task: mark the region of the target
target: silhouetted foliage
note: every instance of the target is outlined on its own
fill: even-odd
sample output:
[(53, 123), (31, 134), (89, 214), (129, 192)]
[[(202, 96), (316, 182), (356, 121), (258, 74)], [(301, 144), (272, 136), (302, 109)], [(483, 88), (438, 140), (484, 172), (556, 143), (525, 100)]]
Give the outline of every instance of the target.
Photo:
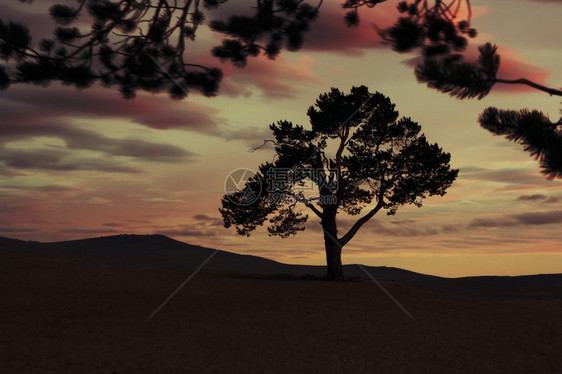
[(479, 47), (480, 55), (478, 61), (474, 63), (466, 62), (460, 60), (445, 58), (436, 59), (432, 58), (426, 59), (423, 64), (417, 66), (416, 71), (416, 75), (419, 81), (426, 83), (430, 87), (451, 95), (460, 99), (477, 97), (480, 99), (486, 96), (489, 92), (494, 84), (499, 66), (500, 58), (496, 53), (497, 47), (488, 43)]
[[(367, 221), (382, 209), (392, 216), (400, 206), (410, 204), (420, 207), (425, 196), (444, 195), (459, 173), (449, 167), (450, 155), (442, 151), (437, 144), (430, 144), (420, 132), (422, 127), (408, 118), (400, 118), (389, 98), (377, 92), (372, 95), (365, 86), (353, 87), (350, 94), (345, 94), (335, 88), (319, 97), (315, 104), (307, 112), (311, 126), (310, 130), (285, 120), (270, 125), (274, 138), (271, 142), (275, 145), (276, 161), (262, 164), (255, 177), (248, 180), (244, 189), (223, 197), (221, 212), (226, 228), (234, 226), (239, 234), (248, 235), (259, 226), (267, 223), (269, 234), (285, 237), (301, 232), (308, 217), (297, 206), (301, 203), (320, 218), (323, 229), (328, 268), (327, 279), (342, 279), (341, 250)], [(343, 236), (338, 236), (336, 215), (340, 210), (350, 215), (359, 215), (365, 207), (367, 211)], [(306, 196), (306, 186), (314, 185), (317, 196)], [(247, 196), (254, 197), (248, 202)], [(335, 143), (335, 148), (328, 145)]]
[[(562, 96), (562, 91), (541, 85), (524, 78), (510, 80), (498, 78), (497, 73), (500, 66), (500, 57), (497, 53), (497, 46), (487, 43), (479, 47), (479, 56), (476, 62), (466, 62), (461, 59), (437, 58), (426, 58), (423, 64), (417, 65), (416, 74), (418, 81), (425, 83), (430, 87), (460, 99), (475, 98), (481, 99), (489, 94), (495, 83), (512, 84), (522, 84), (553, 95)], [(523, 145), (525, 150), (540, 161), (542, 171), (548, 179), (562, 178), (562, 138), (560, 134), (562, 119), (555, 123), (550, 122), (546, 115), (536, 110), (522, 110), (518, 112), (488, 108), (480, 116), (479, 120), (482, 127), (497, 135), (503, 135), (509, 140)]]
[(215, 31), (223, 33), (230, 38), (223, 40), (223, 44), (212, 49), (213, 55), (223, 60), (230, 60), (235, 66), (245, 66), (248, 57), (259, 55), (262, 50), (270, 59), (274, 59), (279, 53), (283, 47), (291, 51), (299, 50), (304, 42), (305, 32), (309, 30), (310, 24), (316, 19), (321, 2), (315, 7), (303, 1), (293, 0), (280, 0), (276, 1), (257, 1), (253, 16), (233, 15), (225, 21), (215, 20), (210, 23), (210, 27)]
[(345, 9), (352, 9), (345, 14), (344, 19), (345, 22), (348, 27), (354, 27), (359, 25), (360, 19), (358, 12), (358, 9), (363, 6), (367, 6), (369, 8), (373, 8), (378, 4), (383, 2), (387, 0), (346, 0), (342, 6)]
[[(0, 69), (0, 89), (5, 89), (12, 83), (30, 83), (44, 85), (57, 81), (80, 88), (87, 88), (97, 81), (108, 87), (117, 87), (125, 98), (133, 98), (138, 89), (150, 92), (166, 91), (174, 98), (184, 98), (193, 87), (209, 97), (217, 94), (222, 76), (221, 69), (188, 62), (199, 26), (206, 20), (206, 15), (229, 0), (76, 0), (76, 6), (57, 4), (52, 6), (48, 12), (58, 26), (51, 37), (42, 39), (34, 48), (27, 26), (0, 19), (0, 58), (7, 62)], [(292, 51), (300, 49), (305, 42), (305, 35), (317, 17), (323, 0), (256, 0), (249, 13), (229, 15), (227, 19), (210, 21), (209, 26), (213, 30), (224, 35), (222, 43), (212, 49), (212, 55), (224, 61), (229, 61), (239, 67), (245, 66), (249, 58), (264, 54), (273, 60), (283, 48)], [(467, 40), (463, 35), (474, 36), (475, 31), (469, 27), (469, 20), (458, 22), (454, 20), (463, 2), (470, 10), (470, 2), (466, 0), (453, 0), (448, 4), (436, 0), (431, 8), (427, 1), (399, 2), (398, 9), (404, 14), (391, 29), (381, 31), (381, 35), (397, 50), (402, 52), (421, 47), (426, 55), (443, 55), (464, 49)], [(352, 28), (360, 22), (358, 9), (362, 7), (372, 8), (383, 0), (344, 0), (342, 6), (346, 12), (341, 20)], [(89, 29), (82, 27), (85, 22), (91, 25)]]
[[(117, 86), (125, 98), (133, 98), (138, 89), (153, 92), (168, 91), (173, 98), (185, 97), (189, 89), (196, 88), (209, 97), (217, 93), (222, 76), (220, 69), (187, 62), (189, 50), (195, 38), (198, 28), (205, 20), (204, 10), (213, 10), (228, 0), (149, 1), (145, 0), (77, 0), (77, 7), (61, 4), (53, 5), (49, 11), (51, 17), (59, 26), (54, 30), (53, 37), (42, 39), (36, 48), (32, 47), (30, 33), (25, 25), (0, 20), (0, 57), (9, 63), (0, 67), (0, 89), (5, 89), (12, 83), (31, 83), (45, 85), (54, 80), (81, 88), (89, 87), (98, 79), (104, 86)], [(262, 51), (270, 58), (275, 58), (283, 47), (289, 50), (297, 50), (302, 46), (305, 33), (316, 16), (321, 0), (316, 7), (300, 0), (257, 0), (253, 15), (232, 15), (226, 21), (216, 20), (210, 22), (210, 28), (227, 36), (221, 45), (214, 48), (211, 54), (223, 60), (229, 60), (237, 66), (245, 66), (248, 56), (256, 56)], [(79, 20), (91, 22), (90, 30), (71, 26)]]
[(497, 53), (497, 46), (490, 43), (486, 43), (478, 48), (479, 52), (479, 56), (477, 60), (468, 62), (463, 60), (461, 56), (451, 58), (450, 56), (437, 58), (426, 58), (423, 63), (416, 66), (416, 74), (418, 81), (425, 83), (430, 87), (460, 99), (477, 97), (479, 100), (488, 95), (494, 84), (498, 83), (511, 84), (521, 84), (529, 86), (552, 95), (562, 96), (562, 91), (541, 85), (523, 78), (511, 80), (497, 78), (497, 73), (500, 66), (500, 57)]
[(524, 150), (528, 152), (538, 160), (542, 169), (542, 173), (546, 175), (547, 179), (562, 178), (562, 119), (556, 123), (552, 123), (546, 115), (539, 111), (535, 110), (531, 111), (526, 109), (518, 111), (506, 110), (500, 110), (491, 107), (486, 109), (479, 117), (479, 121), (482, 127), (497, 135), (503, 135), (509, 140), (520, 144), (524, 146)]
[[(199, 9), (199, 1), (187, 1), (184, 6), (176, 6), (175, 2), (88, 0), (79, 0), (76, 8), (60, 4), (52, 6), (49, 11), (51, 16), (59, 26), (55, 29), (53, 38), (41, 39), (37, 49), (31, 48), (31, 37), (26, 26), (0, 21), (0, 54), (3, 59), (13, 63), (2, 70), (9, 78), (8, 83), (19, 82), (45, 84), (56, 81), (82, 88), (88, 87), (97, 80), (107, 86), (117, 86), (124, 97), (132, 98), (138, 89), (154, 92), (167, 91), (174, 97), (184, 97), (188, 88), (197, 88), (209, 97), (216, 93), (222, 74), (219, 69), (185, 63), (186, 42), (194, 38), (195, 31), (204, 18)], [(91, 30), (70, 26), (82, 16), (91, 21)]]
[[(398, 20), (395, 25), (388, 29), (379, 32), (383, 39), (390, 43), (396, 52), (408, 52), (415, 48), (422, 48), (424, 56), (444, 56), (455, 57), (454, 52), (464, 51), (468, 43), (467, 37), (474, 38), (477, 34), (476, 30), (470, 27), (471, 8), (470, 1), (454, 0), (447, 3), (443, 1), (435, 1), (433, 6), (429, 6), (428, 1), (416, 0), (412, 2), (402, 1), (397, 5), (398, 10), (402, 15)], [(458, 16), (465, 9), (467, 13), (467, 19), (457, 21)]]

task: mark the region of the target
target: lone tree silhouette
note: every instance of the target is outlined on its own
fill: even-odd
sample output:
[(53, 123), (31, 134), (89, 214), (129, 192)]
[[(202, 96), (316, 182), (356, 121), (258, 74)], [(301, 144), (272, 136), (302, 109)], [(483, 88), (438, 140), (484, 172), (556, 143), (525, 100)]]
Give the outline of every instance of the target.
[[(351, 240), (362, 226), (381, 210), (386, 210), (388, 215), (393, 215), (401, 205), (410, 204), (421, 207), (423, 198), (434, 195), (444, 195), (457, 176), (458, 170), (450, 168), (450, 154), (446, 153), (436, 144), (430, 144), (420, 132), (421, 127), (409, 118), (400, 118), (389, 98), (378, 92), (371, 94), (366, 86), (352, 87), (350, 94), (345, 94), (335, 88), (319, 97), (307, 113), (310, 119), (311, 130), (284, 120), (270, 126), (274, 139), (265, 141), (275, 144), (276, 161), (262, 164), (257, 174), (246, 182), (244, 188), (223, 196), (221, 212), (226, 228), (234, 226), (239, 234), (246, 235), (267, 222), (269, 235), (287, 237), (305, 229), (304, 225), (308, 218), (299, 207), (299, 203), (313, 212), (319, 219), (323, 230), (327, 264), (326, 279), (340, 281), (343, 277), (341, 257), (342, 248)], [(342, 235), (338, 235), (337, 213), (342, 211), (350, 215), (360, 215), (363, 210), (367, 211)], [(310, 186), (316, 187), (314, 193), (310, 197)]]

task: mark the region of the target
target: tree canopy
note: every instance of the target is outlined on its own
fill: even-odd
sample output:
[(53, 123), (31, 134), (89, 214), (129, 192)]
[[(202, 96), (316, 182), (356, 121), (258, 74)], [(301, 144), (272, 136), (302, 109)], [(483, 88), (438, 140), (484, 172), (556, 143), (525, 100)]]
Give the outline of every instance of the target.
[[(308, 215), (302, 210), (307, 208), (319, 218), (323, 230), (328, 269), (327, 279), (341, 279), (343, 275), (341, 265), (341, 250), (367, 221), (382, 209), (392, 216), (400, 206), (411, 204), (421, 208), (424, 197), (436, 195), (442, 196), (457, 177), (458, 171), (450, 168), (450, 156), (437, 145), (429, 143), (417, 123), (408, 118), (400, 118), (389, 98), (378, 92), (370, 94), (366, 86), (352, 87), (350, 94), (346, 94), (335, 88), (319, 97), (307, 113), (310, 120), (310, 129), (282, 120), (269, 126), (274, 136), (270, 141), (275, 145), (276, 161), (263, 163), (254, 177), (249, 179), (243, 189), (223, 196), (221, 211), (225, 227), (234, 226), (239, 234), (248, 235), (259, 226), (267, 225), (269, 234), (286, 237), (304, 230)], [(338, 235), (337, 212), (344, 212), (352, 216), (359, 215), (367, 210), (343, 235)]]

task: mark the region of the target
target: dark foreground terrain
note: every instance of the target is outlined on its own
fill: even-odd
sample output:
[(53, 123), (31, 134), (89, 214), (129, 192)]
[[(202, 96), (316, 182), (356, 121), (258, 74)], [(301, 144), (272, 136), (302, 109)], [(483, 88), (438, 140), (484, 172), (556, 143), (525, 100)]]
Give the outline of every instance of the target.
[(440, 292), (394, 281), (382, 281), (385, 286), (417, 319), (414, 323), (370, 281), (327, 282), (315, 280), (295, 280), (209, 274), (197, 274), (149, 323), (144, 321), (189, 275), (190, 271), (137, 264), (122, 264), (76, 258), (59, 258), (0, 246), (0, 372), (7, 373), (370, 373), (560, 373), (562, 366), (562, 298), (555, 295), (531, 294), (503, 296), (462, 292)]

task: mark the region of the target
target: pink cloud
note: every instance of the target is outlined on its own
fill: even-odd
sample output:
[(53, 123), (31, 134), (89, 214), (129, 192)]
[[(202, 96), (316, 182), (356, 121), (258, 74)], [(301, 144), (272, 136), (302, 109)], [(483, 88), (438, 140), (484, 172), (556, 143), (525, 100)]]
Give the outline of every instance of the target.
[(341, 4), (337, 2), (325, 2), (322, 7), (318, 18), (306, 35), (303, 50), (352, 54), (361, 55), (364, 50), (375, 48), (383, 48), (382, 41), (374, 25), (381, 29), (391, 26), (399, 15), (395, 3), (385, 3), (379, 4), (372, 9), (365, 7), (359, 9), (360, 24), (356, 27), (347, 27), (344, 21), (344, 16), (348, 9), (341, 9)]
[[(500, 68), (497, 75), (498, 78), (512, 80), (514, 79), (525, 78), (539, 84), (547, 85), (546, 80), (550, 75), (549, 71), (534, 65), (520, 55), (518, 50), (512, 48), (500, 46), (498, 48), (498, 52), (500, 56)], [(503, 92), (520, 93), (536, 92), (536, 90), (525, 85), (496, 84), (494, 90)]]

